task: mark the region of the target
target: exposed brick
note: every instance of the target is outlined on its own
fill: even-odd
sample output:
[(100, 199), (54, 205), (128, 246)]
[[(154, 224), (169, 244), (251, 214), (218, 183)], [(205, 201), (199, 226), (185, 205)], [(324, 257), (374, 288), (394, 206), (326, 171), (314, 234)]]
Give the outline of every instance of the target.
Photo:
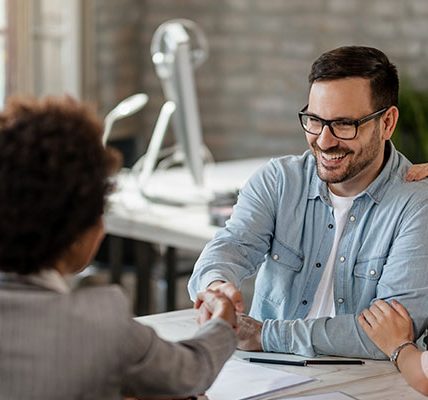
[(414, 14), (419, 16), (428, 15), (428, 2), (425, 0), (414, 0), (410, 2), (409, 3), (409, 7)]
[(365, 7), (368, 13), (372, 15), (377, 16), (377, 18), (388, 17), (395, 18), (398, 16), (403, 16), (406, 14), (408, 3), (407, 1), (399, 0), (376, 0), (374, 1), (365, 1)]
[[(323, 52), (340, 45), (359, 44), (374, 46), (383, 50), (398, 67), (401, 75), (407, 75), (422, 88), (428, 88), (428, 26), (426, 19), (428, 8), (428, 0), (178, 0), (93, 0), (95, 5), (97, 78), (97, 98), (103, 115), (122, 98), (142, 89), (150, 95), (149, 103), (141, 114), (142, 118), (131, 121), (122, 129), (137, 132), (148, 141), (164, 97), (151, 61), (150, 45), (154, 31), (162, 23), (173, 18), (187, 18), (196, 21), (207, 35), (210, 47), (210, 58), (195, 74), (202, 123), (205, 139), (217, 159), (222, 159), (303, 151), (306, 147), (305, 139), (298, 124), (296, 113), (307, 101), (307, 76), (312, 62)], [(175, 139), (170, 131), (166, 141), (171, 144)]]
[(358, 10), (361, 5), (362, 2), (358, 0), (328, 0), (327, 3), (327, 11), (328, 11), (337, 17), (341, 14), (353, 14)]

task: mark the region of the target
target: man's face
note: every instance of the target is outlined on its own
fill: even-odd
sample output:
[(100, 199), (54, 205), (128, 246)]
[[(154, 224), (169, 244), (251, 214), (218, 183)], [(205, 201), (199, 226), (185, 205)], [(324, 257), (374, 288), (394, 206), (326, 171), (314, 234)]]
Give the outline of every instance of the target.
[[(325, 126), (320, 136), (306, 134), (307, 140), (311, 150), (316, 160), (317, 172), (320, 178), (332, 187), (336, 184), (345, 184), (346, 188), (344, 195), (348, 192), (358, 192), (364, 189), (378, 173), (383, 161), (384, 142), (379, 126), (379, 119), (377, 118), (359, 126), (356, 138), (349, 140), (341, 140), (332, 135), (329, 127)], [(339, 80), (315, 82), (311, 87), (307, 112), (327, 120), (346, 118), (347, 119), (359, 119), (377, 111), (372, 108), (370, 84), (367, 79), (359, 78), (348, 78)]]

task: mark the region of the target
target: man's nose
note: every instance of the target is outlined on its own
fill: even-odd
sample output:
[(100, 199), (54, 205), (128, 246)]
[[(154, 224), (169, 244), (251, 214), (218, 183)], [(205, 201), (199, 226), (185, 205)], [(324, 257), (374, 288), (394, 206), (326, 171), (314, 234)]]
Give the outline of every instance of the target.
[(328, 125), (324, 125), (324, 126), (321, 132), (316, 141), (318, 146), (321, 150), (326, 150), (332, 147), (333, 147), (337, 146), (338, 142), (338, 140), (333, 134), (330, 127)]

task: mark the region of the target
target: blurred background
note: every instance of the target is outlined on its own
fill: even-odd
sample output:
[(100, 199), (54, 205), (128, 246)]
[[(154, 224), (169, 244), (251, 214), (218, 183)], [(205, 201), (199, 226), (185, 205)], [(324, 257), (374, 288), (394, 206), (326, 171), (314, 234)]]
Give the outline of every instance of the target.
[[(0, 103), (11, 93), (33, 93), (37, 95), (67, 92), (95, 103), (100, 115), (104, 116), (122, 99), (138, 91), (148, 93), (150, 100), (143, 112), (117, 123), (111, 137), (117, 141), (125, 140), (124, 149), (130, 162), (145, 151), (156, 118), (164, 98), (150, 57), (150, 44), (154, 30), (163, 22), (173, 18), (187, 18), (197, 22), (207, 36), (210, 47), (209, 59), (195, 72), (204, 140), (217, 160), (302, 152), (307, 147), (295, 113), (306, 103), (308, 73), (311, 64), (322, 52), (341, 45), (356, 44), (374, 46), (383, 50), (399, 68), (401, 78), (406, 80), (414, 91), (428, 91), (428, 1), (422, 0), (116, 0), (0, 0)], [(125, 143), (131, 137), (133, 144)]]
[[(210, 49), (208, 60), (195, 71), (196, 85), (204, 140), (217, 161), (253, 157), (261, 157), (303, 152), (306, 148), (305, 138), (298, 124), (297, 113), (307, 101), (307, 77), (311, 63), (323, 52), (342, 45), (367, 45), (382, 49), (398, 67), (402, 83), (400, 102), (400, 126), (394, 140), (398, 147), (415, 162), (428, 160), (428, 0), (108, 0), (0, 0), (0, 107), (8, 96), (18, 93), (39, 95), (68, 93), (78, 98), (92, 102), (102, 118), (124, 98), (138, 92), (145, 92), (150, 98), (143, 111), (116, 123), (111, 135), (111, 143), (123, 152), (126, 165), (132, 165), (138, 157), (146, 151), (159, 110), (165, 99), (151, 59), (150, 45), (154, 31), (161, 23), (174, 18), (186, 18), (195, 21), (206, 34)], [(165, 143), (175, 140), (169, 131)]]

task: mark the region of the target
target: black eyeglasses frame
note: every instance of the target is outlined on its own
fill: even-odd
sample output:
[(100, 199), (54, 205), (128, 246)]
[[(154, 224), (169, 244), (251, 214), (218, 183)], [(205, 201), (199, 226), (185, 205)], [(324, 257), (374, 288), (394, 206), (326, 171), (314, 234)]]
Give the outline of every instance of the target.
[[(380, 116), (387, 111), (390, 107), (384, 107), (379, 110), (372, 113), (368, 115), (356, 120), (344, 118), (329, 120), (324, 119), (318, 116), (313, 114), (309, 114), (305, 112), (308, 108), (308, 104), (298, 112), (300, 123), (304, 131), (312, 135), (319, 136), (322, 132), (325, 126), (328, 126), (330, 131), (335, 138), (342, 140), (354, 140), (358, 133), (358, 127), (367, 122)], [(334, 129), (331, 125), (336, 122), (342, 122), (346, 121), (355, 126), (355, 135), (350, 138), (343, 138), (335, 134)], [(316, 118), (322, 123), (321, 130), (318, 134), (306, 130), (303, 123), (303, 116), (310, 116)]]

